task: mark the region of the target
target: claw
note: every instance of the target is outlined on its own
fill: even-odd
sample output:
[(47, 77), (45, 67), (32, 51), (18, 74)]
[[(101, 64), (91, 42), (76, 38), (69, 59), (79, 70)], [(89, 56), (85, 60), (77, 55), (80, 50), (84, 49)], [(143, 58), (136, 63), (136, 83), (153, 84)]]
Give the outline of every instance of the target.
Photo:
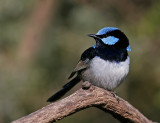
[(111, 93), (116, 99), (119, 104), (120, 100), (118, 96), (117, 97), (117, 92), (113, 91), (111, 91)]

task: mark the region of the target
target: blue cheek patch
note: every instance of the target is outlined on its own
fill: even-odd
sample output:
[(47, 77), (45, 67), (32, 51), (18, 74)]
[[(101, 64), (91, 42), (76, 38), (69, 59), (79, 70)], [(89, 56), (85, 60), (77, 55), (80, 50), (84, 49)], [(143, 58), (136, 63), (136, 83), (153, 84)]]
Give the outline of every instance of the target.
[(117, 38), (113, 36), (108, 36), (107, 38), (103, 38), (100, 40), (104, 41), (102, 42), (108, 45), (113, 45), (119, 41), (119, 38)]
[(125, 49), (128, 51), (131, 51), (130, 45), (128, 45), (129, 46)]

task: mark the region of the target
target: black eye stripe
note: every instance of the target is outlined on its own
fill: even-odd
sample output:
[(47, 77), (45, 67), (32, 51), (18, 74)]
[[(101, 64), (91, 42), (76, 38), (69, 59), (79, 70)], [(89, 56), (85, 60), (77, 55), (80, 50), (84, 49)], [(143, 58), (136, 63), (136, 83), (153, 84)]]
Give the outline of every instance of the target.
[(117, 30), (113, 31), (106, 34), (108, 35), (114, 36), (121, 39), (127, 39), (128, 40), (125, 34), (119, 30)]
[(124, 33), (119, 30), (115, 30), (113, 31), (106, 33), (108, 34), (101, 35), (97, 35), (97, 37), (104, 38), (105, 38), (109, 36), (113, 36), (121, 39), (127, 39), (126, 35)]
[(103, 34), (105, 35), (97, 35), (97, 37), (101, 38), (105, 38), (109, 35)]

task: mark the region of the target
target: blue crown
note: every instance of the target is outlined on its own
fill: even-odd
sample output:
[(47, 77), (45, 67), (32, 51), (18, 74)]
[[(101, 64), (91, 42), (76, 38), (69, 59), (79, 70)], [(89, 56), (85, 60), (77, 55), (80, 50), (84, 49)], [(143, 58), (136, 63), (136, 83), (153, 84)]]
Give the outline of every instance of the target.
[(103, 35), (109, 32), (116, 30), (121, 30), (115, 27), (105, 27), (103, 28), (102, 29), (98, 31), (96, 35)]

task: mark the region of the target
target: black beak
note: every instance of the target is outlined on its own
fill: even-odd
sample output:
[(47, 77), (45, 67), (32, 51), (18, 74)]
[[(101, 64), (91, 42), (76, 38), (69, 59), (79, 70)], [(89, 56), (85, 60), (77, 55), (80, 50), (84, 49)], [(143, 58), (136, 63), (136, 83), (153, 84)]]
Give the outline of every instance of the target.
[(101, 39), (95, 34), (88, 34), (89, 37), (94, 37), (92, 38)]
[(89, 37), (96, 37), (96, 35), (94, 34), (88, 34)]

